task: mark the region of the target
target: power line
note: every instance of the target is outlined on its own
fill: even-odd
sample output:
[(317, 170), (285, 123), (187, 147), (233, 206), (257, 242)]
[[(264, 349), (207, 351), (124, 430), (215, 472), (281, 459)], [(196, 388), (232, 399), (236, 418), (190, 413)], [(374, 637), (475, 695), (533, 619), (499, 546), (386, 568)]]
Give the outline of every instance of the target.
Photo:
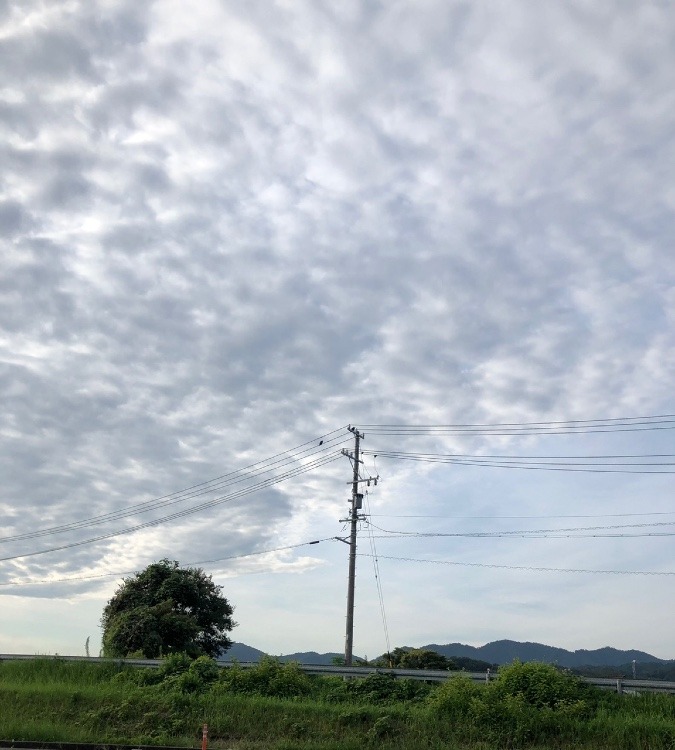
[(596, 463), (602, 463), (612, 461), (621, 465), (673, 465), (673, 462), (651, 462), (637, 461), (627, 462), (618, 459), (641, 459), (664, 458), (675, 458), (675, 454), (610, 454), (554, 456), (530, 456), (495, 454), (470, 454), (454, 453), (448, 454), (398, 451), (394, 450), (381, 449), (376, 452), (372, 450), (363, 450), (365, 454), (378, 456), (392, 453), (397, 455), (439, 458), (448, 458), (486, 460), (513, 460), (531, 462), (546, 462), (550, 461), (563, 463), (581, 461)]
[[(374, 571), (376, 586), (380, 608), (386, 645), (388, 654), (391, 650), (389, 634), (381, 579), (379, 564), (374, 536), (372, 532), (372, 526), (368, 523), (368, 535), (372, 554)], [(365, 495), (366, 505), (366, 513), (370, 516), (370, 510), (369, 493), (366, 489)]]
[(477, 428), (473, 429), (457, 428), (411, 428), (406, 430), (396, 429), (389, 429), (377, 430), (371, 427), (368, 434), (399, 436), (484, 436), (527, 436), (560, 435), (633, 432), (667, 430), (675, 429), (675, 423), (665, 426), (638, 426), (612, 427), (608, 429), (600, 428), (604, 426), (577, 428), (510, 428)]
[[(250, 464), (240, 469), (172, 493), (140, 503), (130, 508), (113, 511), (97, 516), (51, 527), (0, 538), (0, 543), (24, 541), (54, 534), (65, 533), (138, 515), (180, 503), (221, 490), (226, 487), (253, 480), (264, 474), (283, 468), (288, 464), (314, 457), (347, 442), (348, 438), (337, 436), (344, 428), (337, 429), (266, 459)], [(675, 465), (665, 462), (636, 464), (644, 469), (597, 468), (589, 464), (575, 465), (564, 463), (565, 459), (577, 457), (548, 457), (563, 460), (560, 466), (555, 466), (516, 462), (515, 458), (539, 461), (546, 457), (472, 456), (468, 454), (428, 454), (387, 451), (377, 454), (373, 451), (363, 451), (369, 454), (407, 460), (487, 466), (498, 468), (511, 468), (547, 470), (586, 471), (598, 473), (674, 473), (653, 469), (658, 466)], [(652, 417), (621, 418), (601, 420), (579, 420), (567, 422), (554, 422), (504, 423), (492, 425), (441, 425), (403, 426), (406, 430), (421, 427), (432, 430), (459, 427), (464, 428), (514, 426), (550, 425), (610, 424), (614, 427), (629, 423), (634, 424), (657, 420), (663, 422), (673, 415), (656, 415)], [(226, 502), (241, 495), (235, 493), (198, 505), (191, 509), (147, 522), (150, 527), (208, 507), (213, 503)], [(578, 457), (583, 459), (600, 458), (605, 459), (675, 457), (671, 454), (649, 454), (641, 456), (616, 456)], [(140, 524), (131, 528), (114, 533), (128, 533), (143, 528), (147, 524)], [(68, 549), (69, 544), (34, 553), (38, 554), (59, 549)], [(82, 543), (92, 543), (110, 535), (102, 535)], [(387, 425), (369, 425), (373, 429), (391, 427)], [(502, 458), (501, 462), (490, 462), (489, 458)], [(643, 467), (651, 467), (646, 472)]]
[(675, 532), (653, 532), (631, 533), (596, 533), (592, 534), (582, 533), (569, 534), (565, 533), (539, 533), (517, 532), (501, 533), (497, 532), (471, 533), (423, 533), (413, 534), (405, 532), (392, 532), (387, 535), (376, 535), (376, 538), (429, 538), (442, 537), (465, 538), (521, 538), (525, 539), (566, 538), (572, 539), (593, 538), (629, 538), (652, 537), (670, 537), (675, 536)]
[(337, 432), (341, 432), (344, 428), (340, 428), (331, 432), (283, 452), (207, 481), (196, 484), (182, 490), (137, 504), (131, 507), (52, 527), (0, 538), (0, 543), (22, 541), (49, 535), (68, 532), (117, 520), (152, 511), (221, 490), (225, 487), (251, 480), (270, 472), (312, 457), (324, 454), (337, 448), (347, 440), (344, 436), (333, 437)]
[(631, 517), (675, 515), (675, 511), (668, 511), (666, 512), (624, 513), (610, 514), (572, 514), (550, 515), (518, 515), (462, 516), (431, 514), (369, 514), (370, 517), (403, 518), (427, 518), (457, 520), (484, 520), (488, 519), (495, 520), (506, 519), (510, 520), (517, 519), (544, 519), (567, 518), (598, 518)]
[[(591, 473), (652, 474), (670, 474), (675, 473), (675, 469), (662, 469), (658, 467), (675, 466), (675, 462), (625, 462), (607, 463), (593, 462), (581, 463), (574, 461), (566, 461), (563, 456), (557, 461), (550, 461), (530, 459), (530, 461), (505, 459), (500, 461), (491, 460), (481, 456), (463, 457), (459, 454), (441, 454), (385, 450), (364, 451), (365, 454), (372, 454), (378, 457), (419, 462), (499, 468), (552, 471), (586, 472)], [(632, 466), (643, 468), (619, 468)]]
[(636, 416), (627, 416), (611, 418), (600, 418), (584, 420), (555, 420), (531, 422), (493, 423), (464, 423), (442, 424), (431, 424), (409, 425), (397, 423), (387, 424), (378, 423), (372, 424), (361, 424), (361, 426), (366, 427), (370, 429), (380, 427), (386, 428), (391, 427), (475, 427), (510, 426), (553, 425), (586, 424), (602, 422), (603, 423), (619, 423), (636, 421), (663, 420), (675, 419), (675, 414), (660, 414), (658, 415)]
[(405, 436), (418, 435), (472, 435), (476, 436), (505, 435), (584, 434), (589, 433), (618, 432), (675, 429), (675, 415), (670, 414), (636, 417), (628, 417), (582, 420), (499, 423), (429, 424), (410, 425), (404, 424), (363, 424), (362, 428), (372, 434)]
[(92, 538), (58, 546), (10, 556), (0, 557), (0, 562), (40, 555), (86, 545), (99, 541), (131, 533), (146, 528), (152, 527), (193, 514), (201, 510), (223, 504), (260, 490), (280, 483), (288, 479), (308, 472), (332, 462), (341, 457), (340, 452), (315, 461), (300, 468), (288, 471), (282, 475), (264, 480), (253, 486), (239, 490), (229, 495), (223, 496), (184, 510), (125, 529), (115, 531)]
[[(637, 571), (603, 570), (525, 566), (504, 565), (500, 564), (458, 562), (453, 561), (422, 559), (381, 555), (379, 559), (385, 559), (399, 561), (425, 563), (440, 565), (515, 570), (539, 572), (572, 573), (625, 575), (659, 576), (675, 576), (675, 571)], [(365, 553), (358, 553), (362, 556), (367, 557), (371, 555)]]
[[(320, 539), (273, 548), (219, 558), (185, 563), (185, 567), (228, 561), (266, 554), (280, 551), (284, 551), (317, 544), (326, 541), (332, 541), (335, 537), (328, 537)], [(33, 579), (22, 581), (18, 581), (0, 582), (0, 586), (16, 586), (59, 583), (74, 582), (104, 578), (119, 577), (136, 574), (138, 570), (121, 572), (87, 575), (56, 579)]]
[(384, 529), (372, 523), (373, 528), (383, 532), (401, 537), (483, 537), (500, 537), (542, 534), (552, 534), (585, 531), (610, 530), (634, 528), (649, 528), (675, 525), (675, 521), (671, 522), (658, 522), (633, 524), (578, 527), (555, 529), (509, 530), (466, 532), (421, 532)]
[(369, 522), (377, 530), (383, 532), (383, 536), (377, 536), (376, 538), (392, 539), (397, 538), (508, 538), (625, 538), (646, 537), (664, 537), (675, 536), (675, 531), (669, 532), (606, 533), (578, 533), (599, 530), (607, 530), (629, 528), (639, 528), (661, 526), (673, 526), (675, 522), (665, 523), (617, 525), (613, 526), (579, 527), (564, 529), (547, 529), (525, 530), (456, 532), (421, 532), (384, 529)]

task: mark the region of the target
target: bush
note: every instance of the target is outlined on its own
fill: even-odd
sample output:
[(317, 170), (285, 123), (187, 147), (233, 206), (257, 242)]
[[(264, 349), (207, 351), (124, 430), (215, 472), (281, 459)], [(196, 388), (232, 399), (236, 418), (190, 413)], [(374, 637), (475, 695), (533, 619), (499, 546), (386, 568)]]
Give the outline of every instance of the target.
[(501, 747), (520, 746), (537, 742), (544, 742), (554, 736), (559, 739), (573, 735), (575, 720), (589, 718), (593, 704), (593, 690), (583, 682), (558, 670), (553, 666), (535, 663), (522, 664), (517, 662), (500, 670), (499, 679), (486, 685), (475, 684), (467, 677), (460, 676), (450, 679), (429, 696), (428, 705), (436, 718), (449, 720), (447, 729), (466, 737), (489, 739)]
[(190, 665), (188, 671), (198, 677), (201, 682), (205, 684), (209, 684), (216, 681), (220, 674), (221, 669), (213, 659), (207, 656), (201, 656), (194, 660)]
[(311, 679), (303, 673), (295, 663), (283, 663), (273, 657), (265, 656), (257, 666), (249, 669), (244, 669), (236, 663), (222, 670), (220, 682), (224, 689), (235, 693), (252, 694), (270, 697), (295, 697), (307, 695), (311, 692)]
[(428, 698), (428, 704), (434, 713), (456, 719), (468, 716), (471, 712), (472, 702), (478, 700), (483, 688), (464, 675), (459, 675), (448, 680), (431, 692)]
[(189, 669), (193, 661), (186, 653), (174, 653), (163, 659), (157, 671), (161, 680), (184, 673)]
[(500, 695), (497, 691), (487, 687), (480, 698), (472, 701), (470, 714), (474, 725), (481, 728), (482, 733), (493, 740), (501, 747), (509, 747), (521, 745), (544, 739), (549, 736), (554, 727), (551, 721), (552, 710), (548, 709), (538, 709), (527, 703), (522, 695)]
[(490, 686), (499, 697), (520, 697), (526, 704), (540, 709), (545, 708), (580, 715), (584, 713), (592, 692), (587, 684), (572, 675), (562, 672), (552, 665), (534, 662), (524, 663), (516, 662), (500, 669), (498, 680)]
[(220, 669), (215, 661), (209, 657), (203, 656), (193, 660), (187, 654), (177, 653), (165, 658), (157, 669), (139, 669), (119, 675), (121, 680), (134, 682), (140, 686), (155, 686), (162, 691), (175, 691), (179, 693), (194, 693), (206, 691), (218, 678)]
[(404, 701), (414, 701), (419, 700), (426, 696), (430, 690), (429, 686), (422, 682), (406, 679), (396, 679), (393, 675), (386, 673), (375, 673), (363, 678), (354, 679), (346, 683), (346, 693), (348, 697), (356, 698), (360, 701), (376, 704)]

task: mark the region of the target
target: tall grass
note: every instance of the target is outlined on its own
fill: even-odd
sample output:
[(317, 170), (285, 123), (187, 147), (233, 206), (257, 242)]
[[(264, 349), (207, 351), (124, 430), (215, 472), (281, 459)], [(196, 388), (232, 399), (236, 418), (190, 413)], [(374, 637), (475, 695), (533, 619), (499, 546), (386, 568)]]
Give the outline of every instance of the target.
[(30, 660), (0, 661), (0, 684), (6, 686), (11, 684), (20, 685), (76, 685), (80, 687), (101, 684), (108, 684), (114, 676), (122, 672), (128, 672), (132, 669), (120, 662), (105, 662), (93, 664), (85, 661), (69, 661), (55, 657), (38, 657)]
[(49, 659), (0, 663), (0, 739), (111, 744), (164, 744), (198, 747), (203, 723), (209, 726), (210, 746), (217, 749), (256, 750), (352, 750), (375, 747), (387, 750), (447, 749), (488, 750), (499, 748), (576, 748), (580, 750), (675, 750), (675, 697), (666, 695), (620, 696), (601, 692), (543, 665), (513, 665), (504, 670), (499, 680), (485, 687), (458, 676), (437, 687), (378, 675), (356, 680), (308, 677), (295, 666), (267, 660), (255, 669), (245, 670), (235, 665), (221, 671), (208, 659), (191, 660), (176, 655), (166, 660), (160, 669), (150, 670)]

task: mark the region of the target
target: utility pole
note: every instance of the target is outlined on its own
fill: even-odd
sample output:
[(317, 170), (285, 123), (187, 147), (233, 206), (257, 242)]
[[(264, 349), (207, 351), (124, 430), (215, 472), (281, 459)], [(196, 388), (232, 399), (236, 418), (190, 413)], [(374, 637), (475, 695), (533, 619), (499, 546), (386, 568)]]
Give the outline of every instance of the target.
[(342, 454), (350, 458), (353, 462), (353, 468), (352, 491), (349, 516), (346, 520), (350, 522), (348, 587), (347, 600), (346, 630), (345, 645), (345, 666), (352, 666), (353, 654), (353, 639), (355, 588), (356, 556), (357, 542), (357, 528), (358, 522), (363, 516), (359, 515), (363, 502), (363, 494), (359, 492), (359, 481), (366, 481), (369, 485), (372, 480), (376, 486), (379, 477), (363, 479), (359, 479), (360, 449), (360, 442), (365, 436), (354, 427), (349, 425), (348, 429), (354, 436), (355, 442), (353, 455), (343, 449)]
[(362, 496), (358, 492), (360, 440), (362, 436), (355, 427), (348, 429), (354, 434), (355, 442), (353, 460), (353, 471), (352, 492), (350, 512), (350, 540), (347, 605), (345, 648), (345, 666), (352, 666), (353, 648), (353, 633), (355, 586), (355, 577), (358, 511), (362, 506)]

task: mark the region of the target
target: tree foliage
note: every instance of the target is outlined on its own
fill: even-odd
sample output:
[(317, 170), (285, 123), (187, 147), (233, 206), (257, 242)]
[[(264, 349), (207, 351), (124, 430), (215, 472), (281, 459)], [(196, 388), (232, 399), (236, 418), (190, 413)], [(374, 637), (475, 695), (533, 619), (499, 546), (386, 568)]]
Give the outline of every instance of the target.
[(410, 669), (443, 670), (453, 670), (457, 669), (456, 664), (450, 659), (437, 652), (430, 649), (417, 649), (406, 647), (397, 647), (388, 654), (383, 655), (378, 661), (384, 666), (390, 666), (395, 668)]
[(195, 657), (203, 655), (216, 657), (232, 645), (227, 633), (237, 624), (232, 620), (233, 608), (221, 594), (222, 587), (213, 583), (212, 578), (198, 568), (180, 568), (178, 562), (165, 559), (149, 565), (146, 569), (132, 577), (126, 579), (105, 607), (101, 619), (103, 631), (103, 648), (105, 656), (124, 657), (134, 653), (142, 653), (147, 659), (183, 652)]

